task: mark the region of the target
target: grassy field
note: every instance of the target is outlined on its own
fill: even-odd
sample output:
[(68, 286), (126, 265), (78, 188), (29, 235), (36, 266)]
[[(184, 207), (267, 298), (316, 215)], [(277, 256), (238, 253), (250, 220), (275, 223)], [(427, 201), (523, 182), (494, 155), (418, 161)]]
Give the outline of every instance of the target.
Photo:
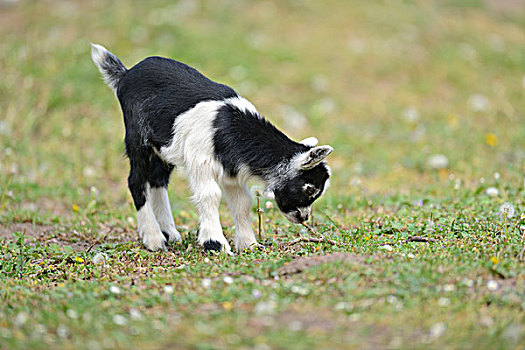
[[(87, 348), (307, 349), (311, 348), (402, 349), (525, 349), (525, 176), (525, 5), (518, 0), (318, 1), (50, 1), (0, 2), (0, 349)], [(313, 223), (318, 231), (340, 244), (293, 242), (299, 235), (311, 235), (286, 221), (268, 200), (262, 200), (265, 249), (231, 256), (204, 254), (196, 243), (197, 219), (183, 175), (174, 174), (170, 191), (171, 205), (184, 242), (172, 245), (168, 252), (151, 253), (142, 248), (135, 230), (135, 212), (126, 185), (128, 164), (123, 155), (123, 123), (118, 103), (90, 59), (90, 42), (100, 43), (119, 56), (128, 67), (149, 55), (169, 56), (194, 66), (213, 79), (230, 85), (254, 103), (261, 113), (297, 140), (313, 135), (336, 150), (328, 159), (333, 173), (332, 186), (315, 206)], [(222, 222), (227, 239), (233, 237), (233, 220), (222, 206)], [(254, 208), (251, 222), (257, 228), (257, 215)]]

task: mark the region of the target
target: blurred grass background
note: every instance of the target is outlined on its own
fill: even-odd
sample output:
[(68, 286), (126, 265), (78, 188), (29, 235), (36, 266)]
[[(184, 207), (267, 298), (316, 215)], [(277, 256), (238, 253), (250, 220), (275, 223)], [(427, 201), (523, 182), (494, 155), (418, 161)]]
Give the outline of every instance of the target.
[[(127, 161), (123, 156), (123, 124), (118, 102), (103, 82), (90, 57), (90, 42), (100, 43), (118, 55), (128, 68), (147, 56), (161, 55), (189, 63), (214, 80), (230, 85), (254, 103), (260, 112), (296, 140), (315, 135), (321, 143), (334, 145), (335, 151), (329, 160), (334, 175), (328, 198), (338, 197), (439, 192), (451, 182), (473, 186), (492, 181), (495, 171), (517, 186), (522, 184), (525, 158), (525, 4), (519, 0), (377, 1), (192, 1), (116, 1), (3, 1), (0, 10), (0, 176), (3, 207), (23, 207), (31, 200), (39, 209), (55, 211), (88, 201), (85, 195), (93, 185), (110, 207), (129, 211), (131, 200), (126, 187)], [(174, 179), (170, 196), (188, 197), (185, 182)], [(446, 157), (446, 164), (432, 164), (432, 158), (440, 153)], [(174, 210), (189, 206), (177, 201)]]
[[(128, 348), (132, 347), (266, 348), (521, 348), (524, 337), (523, 264), (525, 137), (525, 3), (521, 0), (316, 1), (312, 0), (222, 1), (102, 1), (0, 0), (0, 277), (0, 348)], [(152, 253), (142, 248), (135, 231), (134, 210), (126, 184), (128, 165), (123, 153), (124, 128), (118, 102), (90, 59), (90, 41), (104, 45), (129, 67), (149, 55), (162, 55), (188, 63), (216, 81), (229, 84), (255, 104), (259, 111), (297, 141), (311, 135), (336, 149), (328, 160), (333, 170), (332, 186), (314, 208), (318, 230), (345, 246), (308, 243), (288, 246), (301, 231), (272, 209), (264, 210), (267, 250), (239, 253), (235, 257), (207, 255), (195, 247), (197, 218), (183, 177), (174, 174), (170, 191), (175, 220), (185, 240), (167, 252)], [(358, 263), (337, 261), (308, 269), (294, 277), (280, 275), (280, 269), (299, 256), (312, 260), (341, 251)], [(233, 236), (232, 218), (220, 215), (227, 238)], [(505, 216), (498, 208), (507, 200), (517, 213)], [(407, 242), (410, 235), (423, 235), (429, 243)]]

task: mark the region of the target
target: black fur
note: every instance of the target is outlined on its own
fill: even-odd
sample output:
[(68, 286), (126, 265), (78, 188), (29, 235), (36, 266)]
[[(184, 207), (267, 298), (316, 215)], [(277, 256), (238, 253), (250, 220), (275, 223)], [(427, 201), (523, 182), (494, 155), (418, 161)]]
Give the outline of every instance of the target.
[(203, 249), (206, 251), (221, 251), (222, 249), (222, 245), (220, 242), (213, 240), (206, 240), (203, 245)]
[(221, 108), (214, 121), (215, 132), (214, 143), (215, 154), (229, 176), (236, 176), (241, 165), (248, 166), (253, 175), (265, 177), (270, 172), (281, 162), (291, 159), (296, 154), (307, 151), (310, 147), (294, 142), (262, 117), (245, 111), (241, 111), (235, 106), (228, 104)]
[(131, 128), (137, 130), (139, 139), (133, 140), (133, 144), (140, 144), (152, 146), (159, 148), (168, 144), (172, 138), (172, 129), (176, 117), (190, 109), (200, 102), (210, 100), (222, 100), (237, 96), (234, 90), (225, 85), (213, 82), (195, 69), (175, 60), (158, 57), (150, 57), (138, 63), (123, 76), (118, 85), (117, 94), (123, 110), (127, 130)]
[(224, 85), (213, 82), (194, 69), (180, 62), (165, 58), (157, 57), (148, 57), (127, 71), (121, 78), (117, 86), (117, 93), (123, 113), (126, 130), (125, 142), (127, 154), (130, 160), (130, 167), (129, 186), (137, 211), (145, 204), (144, 188), (148, 180), (152, 187), (167, 186), (173, 165), (166, 164), (155, 155), (153, 147), (157, 149), (168, 144), (174, 135), (172, 129), (176, 117), (193, 107), (198, 103), (207, 100), (222, 100), (226, 98), (237, 96), (234, 90)]
[[(317, 166), (308, 170), (300, 171), (297, 176), (290, 179), (287, 182), (284, 187), (276, 188), (274, 191), (276, 202), (281, 210), (286, 213), (294, 213), (297, 208), (302, 208), (310, 206), (323, 192), (327, 181), (330, 176), (325, 164), (320, 164)], [(320, 190), (316, 196), (310, 196), (304, 192), (304, 186), (306, 183), (315, 185), (315, 188)], [(303, 219), (307, 220), (307, 218), (301, 218), (297, 217), (297, 219)]]

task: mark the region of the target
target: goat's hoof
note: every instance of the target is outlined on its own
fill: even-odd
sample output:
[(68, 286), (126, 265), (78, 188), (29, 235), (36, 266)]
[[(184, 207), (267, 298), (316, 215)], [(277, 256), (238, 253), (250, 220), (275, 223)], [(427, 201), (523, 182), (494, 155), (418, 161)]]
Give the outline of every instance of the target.
[(223, 245), (219, 242), (215, 240), (208, 240), (204, 242), (202, 246), (203, 246), (204, 251), (208, 252), (209, 251), (215, 251), (220, 252), (222, 249)]
[(160, 235), (150, 238), (145, 238), (143, 239), (143, 243), (146, 248), (151, 251), (167, 251), (168, 247), (168, 242), (164, 235)]
[(181, 242), (182, 240), (180, 234), (176, 231), (175, 231), (171, 233), (165, 231), (161, 231), (165, 238), (167, 242), (171, 243), (172, 242)]

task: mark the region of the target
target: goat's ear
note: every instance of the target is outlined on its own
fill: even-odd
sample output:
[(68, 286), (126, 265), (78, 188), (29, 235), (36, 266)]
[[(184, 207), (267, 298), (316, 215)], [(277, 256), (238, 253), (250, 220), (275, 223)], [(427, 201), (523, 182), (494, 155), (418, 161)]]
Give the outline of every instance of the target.
[(300, 143), (307, 146), (314, 147), (318, 144), (318, 139), (314, 137), (309, 137), (301, 141), (300, 142)]
[(333, 151), (333, 147), (326, 145), (315, 147), (306, 152), (302, 154), (298, 157), (298, 167), (303, 170), (307, 170), (312, 168), (319, 164), (322, 161)]

